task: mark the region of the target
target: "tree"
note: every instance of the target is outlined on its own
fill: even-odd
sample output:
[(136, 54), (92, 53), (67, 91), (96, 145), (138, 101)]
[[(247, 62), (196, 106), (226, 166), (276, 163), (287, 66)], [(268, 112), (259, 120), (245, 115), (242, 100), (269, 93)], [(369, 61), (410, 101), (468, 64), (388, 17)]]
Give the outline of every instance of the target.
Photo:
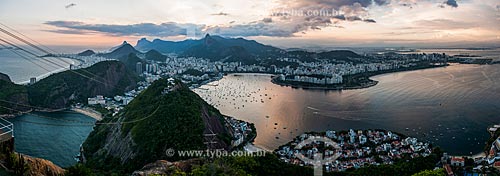
[(81, 164), (77, 164), (75, 165), (70, 167), (66, 170), (65, 175), (66, 176), (94, 176), (94, 175), (90, 169)]
[(8, 168), (9, 167), (12, 171), (13, 170), (15, 175), (23, 175), (29, 171), (29, 166), (26, 162), (23, 156), (20, 154), (11, 153), (6, 163)]
[(446, 175), (444, 169), (439, 169), (435, 170), (425, 170), (418, 173), (411, 175), (414, 176), (444, 176)]

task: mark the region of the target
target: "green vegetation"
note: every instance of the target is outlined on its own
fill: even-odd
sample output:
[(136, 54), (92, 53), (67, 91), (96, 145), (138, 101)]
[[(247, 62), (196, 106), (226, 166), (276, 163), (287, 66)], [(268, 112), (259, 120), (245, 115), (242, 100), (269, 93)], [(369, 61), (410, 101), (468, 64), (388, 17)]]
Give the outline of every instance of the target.
[[(307, 167), (289, 164), (282, 162), (275, 154), (268, 153), (264, 156), (252, 157), (248, 156), (226, 157), (211, 159), (208, 158), (202, 159), (202, 162), (197, 164), (189, 163), (189, 161), (180, 161), (179, 165), (187, 166), (188, 170), (183, 170), (179, 168), (169, 168), (165, 171), (169, 173), (169, 175), (186, 175), (199, 176), (210, 175), (233, 176), (246, 176), (250, 175), (261, 176), (266, 176), (270, 175), (277, 176), (286, 176), (290, 175), (301, 176), (307, 176), (312, 175), (313, 171), (312, 167)], [(414, 175), (419, 176), (424, 176), (428, 175), (433, 176), (439, 176), (445, 172), (441, 169), (433, 170), (435, 166), (437, 155), (432, 155), (427, 157), (409, 158), (401, 160), (392, 165), (388, 165), (370, 166), (357, 169), (350, 169), (344, 172), (325, 172), (324, 176), (349, 176), (382, 175), (386, 176), (395, 175), (410, 176)], [(118, 173), (123, 174), (131, 172), (118, 172), (108, 164), (106, 167), (111, 172), (105, 172), (106, 175), (116, 174)], [(79, 170), (86, 170), (78, 165)], [(104, 174), (103, 172), (99, 171), (98, 174)]]
[[(0, 100), (5, 100), (15, 102), (19, 104), (27, 104), (27, 90), (24, 86), (20, 85), (17, 85), (11, 82), (6, 80), (0, 79)], [(0, 108), (0, 114), (6, 114), (17, 113), (16, 111), (12, 111), (8, 109), (4, 108)], [(6, 107), (8, 108), (19, 109), (14, 106), (14, 105), (2, 101), (1, 103), (0, 101), (0, 106)]]
[[(136, 66), (138, 62), (141, 62), (144, 69), (146, 63), (140, 58), (135, 54), (133, 53), (131, 53), (127, 55), (120, 58), (120, 61), (124, 63), (128, 69), (129, 68), (131, 70), (136, 71)], [(141, 73), (136, 73), (139, 74)]]
[[(106, 125), (99, 125), (95, 127), (83, 145), (88, 162), (86, 166), (99, 172), (110, 173), (118, 173), (122, 174), (129, 173), (140, 168), (146, 164), (162, 159), (173, 161), (185, 159), (177, 156), (167, 157), (164, 150), (171, 148), (178, 150), (203, 150), (207, 148), (204, 142), (203, 134), (205, 127), (204, 116), (215, 117), (215, 122), (208, 123), (223, 123), (222, 116), (219, 111), (209, 105), (182, 83), (178, 82), (173, 86), (165, 79), (160, 79), (152, 84), (124, 108), (124, 113), (117, 115), (122, 117), (121, 121), (125, 123), (121, 126), (119, 135), (112, 137), (119, 138), (125, 138), (130, 135), (133, 141), (133, 145), (132, 150), (135, 157), (128, 159), (126, 163), (122, 163), (120, 159), (107, 154), (110, 149), (102, 149), (108, 143), (107, 138), (114, 126)], [(106, 122), (116, 122), (117, 118), (108, 117), (103, 120)], [(215, 132), (220, 140), (224, 141), (225, 133), (219, 133)], [(170, 92), (163, 94), (162, 92), (170, 86)]]
[[(0, 108), (0, 114), (13, 114), (22, 111), (27, 111), (31, 109), (28, 105), (41, 107), (49, 109), (59, 109), (66, 108), (73, 103), (86, 103), (87, 98), (97, 96), (95, 95), (113, 96), (122, 94), (131, 89), (135, 88), (136, 84), (139, 79), (135, 74), (125, 67), (125, 65), (117, 61), (104, 61), (87, 68), (62, 72), (54, 74), (30, 86), (24, 86), (15, 84), (9, 81), (9, 77), (3, 74), (0, 80), (0, 100), (4, 100), (17, 103), (22, 105), (13, 105), (12, 103), (0, 102), (0, 105), (7, 108)], [(15, 109), (10, 111), (8, 108)]]
[(442, 151), (438, 148), (434, 148), (433, 152), (430, 156), (424, 157), (410, 158), (409, 156), (405, 156), (404, 158), (397, 161), (391, 165), (373, 165), (357, 169), (351, 168), (344, 172), (336, 173), (330, 173), (326, 175), (347, 175), (352, 176), (375, 175), (387, 175), (387, 176), (391, 175), (410, 176), (419, 172), (426, 170), (431, 170), (435, 168), (437, 163), (442, 155)]
[(244, 156), (234, 157), (230, 157), (218, 158), (212, 161), (206, 161), (203, 165), (193, 166), (193, 170), (182, 173), (182, 174), (197, 176), (213, 175), (230, 176), (246, 176), (250, 175), (261, 176), (290, 176), (288, 175), (301, 176), (312, 175), (312, 168), (293, 165), (287, 164), (283, 162), (279, 161), (276, 155), (268, 153), (266, 156), (254, 157)]
[(12, 174), (8, 172), (1, 167), (0, 168), (0, 175), (5, 176), (12, 176)]
[(25, 161), (24, 156), (20, 155), (22, 154), (17, 154), (13, 152), (9, 155), (5, 161), (5, 166), (15, 175), (23, 175), (29, 171), (30, 170), (29, 166)]
[(446, 175), (444, 169), (439, 169), (435, 170), (425, 170), (418, 173), (411, 175), (414, 176), (444, 176)]
[(204, 73), (198, 70), (194, 69), (189, 69), (187, 70), (181, 74), (186, 74), (196, 76), (202, 76)]
[(75, 102), (86, 103), (87, 98), (98, 95), (111, 96), (119, 95), (135, 87), (138, 77), (120, 62), (116, 61), (103, 61), (105, 62), (100, 62), (88, 68), (61, 72), (50, 76), (28, 87), (29, 97), (30, 102), (32, 105), (55, 109), (64, 108)]
[(92, 171), (92, 170), (86, 167), (82, 164), (77, 164), (75, 165), (70, 167), (66, 169), (65, 176), (95, 176), (95, 175)]
[(173, 91), (163, 96), (159, 96), (163, 90), (163, 88), (168, 86), (168, 81), (157, 81), (129, 104), (125, 110), (125, 121), (139, 120), (145, 118), (149, 118), (136, 123), (123, 125), (122, 130), (124, 135), (131, 131), (133, 139), (137, 144), (137, 148), (143, 151), (145, 155), (150, 155), (147, 157), (158, 158), (164, 155), (166, 149), (170, 148), (186, 150), (199, 149), (205, 149), (202, 136), (204, 129), (204, 124), (201, 117), (201, 112), (202, 106), (208, 106), (198, 95), (190, 91), (187, 87), (181, 86), (175, 91)]
[(18, 94), (26, 93), (27, 91), (25, 87), (21, 85), (17, 85), (11, 82), (6, 81), (4, 80), (0, 80), (0, 98), (4, 99), (13, 95)]
[(151, 50), (147, 52), (146, 51), (145, 58), (147, 60), (151, 60), (165, 62), (168, 57), (153, 49), (154, 50)]

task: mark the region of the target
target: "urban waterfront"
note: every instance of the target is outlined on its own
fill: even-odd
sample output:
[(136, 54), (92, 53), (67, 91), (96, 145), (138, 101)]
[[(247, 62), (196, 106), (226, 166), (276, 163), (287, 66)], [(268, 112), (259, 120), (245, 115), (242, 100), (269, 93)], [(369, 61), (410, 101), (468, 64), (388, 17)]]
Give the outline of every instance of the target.
[(30, 156), (42, 158), (49, 160), (61, 167), (68, 167), (73, 165), (77, 162), (74, 158), (79, 152), (80, 145), (84, 142), (87, 137), (92, 130), (93, 126), (91, 124), (95, 122), (93, 118), (77, 113), (69, 111), (63, 112), (41, 113), (26, 114), (8, 120), (14, 124), (15, 144), (16, 151)]
[(257, 131), (256, 145), (271, 150), (288, 142), (296, 136), (309, 131), (343, 130), (350, 129), (383, 129), (392, 130), (415, 137), (439, 146), (450, 153), (457, 155), (469, 155), (481, 152), (489, 135), (485, 128), (500, 121), (500, 76), (499, 71), (500, 65), (454, 65), (443, 68), (438, 68), (405, 72), (393, 73), (371, 77), (380, 82), (376, 86), (364, 89), (337, 91), (308, 90), (279, 86), (270, 82), (272, 75), (254, 74), (231, 74), (218, 81), (212, 82), (195, 90), (199, 95), (219, 109), (223, 113), (255, 124)]

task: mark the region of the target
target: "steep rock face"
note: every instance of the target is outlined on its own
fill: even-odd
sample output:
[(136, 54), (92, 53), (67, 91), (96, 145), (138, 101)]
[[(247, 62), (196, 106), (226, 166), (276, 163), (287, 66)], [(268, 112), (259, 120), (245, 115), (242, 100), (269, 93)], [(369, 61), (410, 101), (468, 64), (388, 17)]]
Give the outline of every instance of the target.
[(138, 77), (122, 63), (117, 61), (104, 61), (96, 64), (88, 68), (81, 69), (62, 72), (50, 76), (28, 87), (30, 102), (31, 104), (45, 108), (54, 109), (66, 108), (73, 102), (86, 103), (87, 98), (97, 96), (95, 95), (112, 96), (121, 94), (132, 89), (137, 85)]
[(121, 122), (116, 125), (98, 125), (83, 144), (84, 154), (90, 167), (97, 169), (107, 169), (101, 166), (106, 165), (109, 160), (115, 161), (116, 167), (126, 171), (126, 173), (130, 173), (146, 163), (167, 159), (173, 161), (186, 158), (177, 156), (166, 156), (166, 149), (183, 150), (228, 149), (230, 145), (225, 140), (229, 135), (224, 125), (224, 121), (220, 112), (208, 104), (195, 93), (190, 91), (188, 87), (179, 82), (173, 84), (165, 79), (161, 79), (155, 82), (134, 99), (130, 104), (126, 106), (123, 113), (118, 115), (120, 119), (103, 119), (106, 121)]
[(25, 175), (32, 176), (60, 176), (64, 175), (65, 170), (54, 164), (50, 161), (44, 159), (36, 158), (31, 157), (26, 155), (23, 155), (25, 162), (27, 163), (29, 167), (29, 172)]
[(111, 156), (115, 158), (119, 158), (122, 163), (124, 163), (129, 159), (133, 158), (136, 154), (133, 150), (133, 146), (135, 146), (131, 133), (128, 133), (125, 137), (123, 134), (121, 129), (122, 125), (119, 124), (112, 127), (110, 132), (106, 138), (106, 142), (103, 148), (102, 152), (106, 152)]
[(25, 87), (21, 85), (17, 85), (12, 83), (8, 75), (2, 74), (0, 72), (0, 115), (6, 115), (17, 114), (20, 112), (28, 111), (30, 109), (28, 106), (29, 104), (27, 91)]

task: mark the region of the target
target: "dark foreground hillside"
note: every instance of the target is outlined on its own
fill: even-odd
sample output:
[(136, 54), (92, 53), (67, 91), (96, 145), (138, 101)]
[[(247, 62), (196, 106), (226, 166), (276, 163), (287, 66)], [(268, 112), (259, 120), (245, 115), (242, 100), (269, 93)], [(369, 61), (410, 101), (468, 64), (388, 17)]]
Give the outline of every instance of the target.
[[(94, 169), (107, 172), (128, 173), (141, 168), (146, 164), (158, 160), (165, 160), (174, 161), (184, 159), (177, 156), (169, 157), (165, 154), (166, 149), (185, 150), (228, 149), (230, 139), (223, 122), (223, 118), (219, 111), (208, 104), (195, 93), (189, 90), (186, 86), (179, 82), (171, 83), (164, 78), (155, 82), (137, 97), (124, 109), (124, 113), (104, 119), (104, 122), (119, 122), (115, 124), (109, 124), (97, 125), (83, 145), (84, 153), (87, 160), (87, 165)], [(213, 134), (215, 139), (207, 138), (205, 134)], [(215, 143), (206, 143), (210, 141)]]

